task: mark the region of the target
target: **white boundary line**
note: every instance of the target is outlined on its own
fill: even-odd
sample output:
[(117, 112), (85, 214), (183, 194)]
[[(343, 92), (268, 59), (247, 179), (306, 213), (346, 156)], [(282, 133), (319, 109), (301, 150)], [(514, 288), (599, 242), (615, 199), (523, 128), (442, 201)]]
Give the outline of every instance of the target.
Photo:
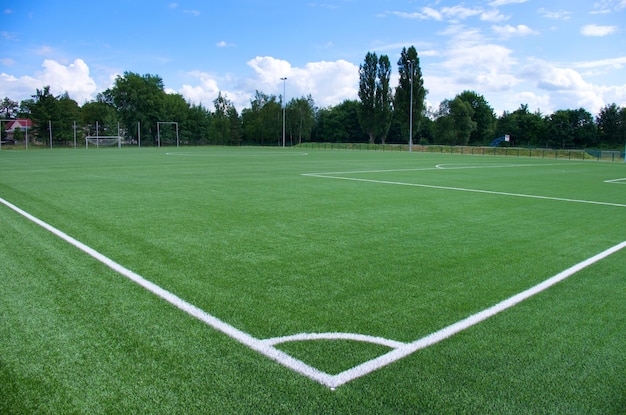
[(603, 182), (607, 183), (618, 184), (626, 184), (626, 178), (621, 178), (619, 179), (606, 180)]
[[(626, 247), (625, 241), (569, 268), (537, 285), (467, 318), (410, 343), (404, 343), (372, 336), (344, 333), (301, 334), (261, 340), (256, 338), (230, 325), (182, 299), (121, 265), (88, 246), (5, 200), (0, 197), (0, 203), (45, 229), (166, 301), (217, 330), (286, 367), (333, 390), (337, 387), (386, 366), (419, 350), (439, 342), (487, 319), (539, 293), (585, 268)], [(325, 373), (272, 346), (289, 341), (317, 340), (315, 339), (340, 339), (372, 342), (390, 347), (392, 351), (335, 375)]]
[[(425, 188), (468, 192), (497, 195), (506, 196), (558, 201), (609, 206), (618, 207), (626, 207), (626, 204), (576, 199), (536, 195), (505, 192), (468, 188), (444, 186), (415, 183), (369, 179), (340, 176), (340, 174), (354, 174), (373, 173), (394, 172), (435, 170), (440, 169), (452, 169), (436, 167), (434, 168), (409, 169), (387, 170), (355, 171), (320, 173), (306, 173), (301, 175), (303, 176), (339, 180), (355, 181), (382, 184), (404, 186)], [(478, 167), (463, 167), (465, 168), (480, 168)], [(498, 166), (493, 166), (490, 168), (495, 168)], [(531, 165), (522, 165), (526, 167)], [(461, 169), (461, 166), (455, 169)]]
[(196, 153), (174, 152), (168, 152), (164, 154), (167, 156), (173, 156), (196, 157), (257, 157), (266, 156), (283, 155), (304, 156), (308, 156), (310, 153), (293, 151), (287, 152), (260, 152), (256, 151), (258, 152), (243, 153), (235, 155), (231, 154), (213, 153)]

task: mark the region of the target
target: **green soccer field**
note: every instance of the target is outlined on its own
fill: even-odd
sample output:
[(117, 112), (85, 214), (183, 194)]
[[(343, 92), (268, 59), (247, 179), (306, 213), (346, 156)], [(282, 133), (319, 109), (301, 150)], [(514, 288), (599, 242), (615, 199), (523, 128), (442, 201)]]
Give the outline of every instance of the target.
[(0, 151), (0, 414), (109, 413), (337, 413), (626, 414), (626, 163), (417, 153), (266, 148), (172, 148)]

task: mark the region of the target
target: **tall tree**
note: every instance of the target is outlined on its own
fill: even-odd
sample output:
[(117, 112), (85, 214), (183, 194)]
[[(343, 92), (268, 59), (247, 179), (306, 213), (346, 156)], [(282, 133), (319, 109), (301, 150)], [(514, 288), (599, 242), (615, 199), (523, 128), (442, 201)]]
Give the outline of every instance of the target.
[(308, 97), (304, 98), (293, 99), (288, 103), (286, 108), (287, 114), (287, 128), (292, 145), (294, 137), (296, 138), (298, 143), (302, 143), (303, 139), (309, 141), (315, 120), (315, 110), (313, 98), (309, 95)]
[(206, 144), (210, 143), (212, 118), (210, 113), (206, 108), (201, 105), (192, 105), (189, 110), (187, 120), (185, 124), (185, 129), (189, 130), (193, 138), (193, 142), (199, 144)]
[(19, 106), (18, 102), (12, 100), (7, 97), (5, 97), (0, 104), (0, 118), (5, 119), (12, 119), (16, 117), (18, 112)]
[(157, 121), (166, 121), (161, 118), (165, 96), (163, 81), (159, 76), (147, 74), (142, 76), (138, 74), (130, 72), (125, 72), (123, 76), (117, 76), (113, 87), (105, 91), (104, 95), (116, 108), (124, 125), (130, 132), (137, 132), (137, 122), (141, 122), (142, 143), (145, 136), (152, 137), (153, 144), (157, 142)]
[[(81, 110), (76, 101), (70, 98), (67, 92), (58, 97), (57, 101), (58, 119), (52, 121), (54, 137), (55, 140), (69, 144), (73, 141), (74, 135), (77, 131), (74, 124), (82, 119)], [(117, 135), (117, 131), (115, 131), (114, 135)]]
[(92, 131), (96, 128), (96, 124), (100, 129), (104, 128), (111, 129), (117, 126), (118, 119), (116, 110), (113, 106), (101, 99), (83, 104), (81, 109), (82, 119), (82, 123), (88, 126), (88, 129)]
[(282, 108), (280, 102), (274, 94), (270, 96), (256, 90), (255, 97), (251, 102), (251, 108), (242, 110), (242, 120), (244, 137), (249, 142), (257, 144), (278, 143), (280, 140), (282, 128)]
[[(419, 57), (415, 47), (411, 46), (407, 49), (403, 47), (398, 63), (399, 82), (396, 88), (394, 103), (394, 118), (399, 124), (402, 137), (408, 137), (411, 130), (410, 125), (410, 120), (412, 117), (413, 124), (412, 133), (414, 138), (419, 134), (420, 128), (420, 124), (424, 117), (423, 113), (425, 105), (424, 104), (425, 98), (428, 91), (424, 87), (424, 82), (421, 71)], [(412, 107), (413, 113), (411, 118), (411, 89), (412, 91), (413, 103)]]
[(359, 111), (358, 115), (360, 124), (362, 129), (369, 137), (370, 144), (375, 143), (376, 123), (376, 86), (378, 59), (377, 54), (369, 51), (366, 55), (364, 63), (359, 66), (359, 90), (358, 94), (360, 101)]
[(45, 142), (48, 138), (50, 133), (49, 126), (49, 122), (60, 119), (60, 113), (58, 105), (58, 98), (51, 94), (50, 90), (50, 86), (44, 86), (41, 90), (36, 88), (36, 94), (32, 96), (32, 100), (23, 101), (24, 108), (29, 112), (34, 124), (34, 135), (40, 140)]
[(231, 121), (229, 112), (233, 104), (224, 96), (220, 92), (217, 97), (213, 102), (214, 106), (211, 142), (223, 145), (230, 144), (231, 140)]
[(514, 145), (521, 146), (551, 146), (549, 134), (547, 132), (547, 127), (546, 118), (538, 111), (531, 113), (528, 108), (528, 104), (522, 104), (519, 108), (511, 113), (506, 112), (497, 120), (495, 137), (498, 137), (509, 134)]
[(444, 100), (440, 105), (438, 116), (435, 122), (435, 136), (438, 144), (461, 145), (467, 145), (471, 134), (476, 129), (476, 123), (472, 120), (473, 108), (458, 96), (451, 100)]
[(496, 117), (493, 109), (488, 103), (482, 95), (472, 91), (465, 91), (458, 95), (459, 98), (471, 106), (473, 111), (472, 119), (476, 124), (476, 128), (471, 134), (469, 140), (469, 145), (476, 145), (487, 144), (495, 138), (495, 133)]
[(585, 110), (581, 108), (577, 110), (559, 110), (548, 117), (548, 121), (550, 134), (549, 135), (552, 145), (564, 148), (584, 148), (596, 145), (596, 133), (595, 126), (592, 115)]
[(621, 149), (624, 145), (626, 141), (626, 108), (620, 108), (614, 103), (613, 103), (602, 108), (596, 118), (596, 123), (598, 130), (599, 139), (602, 144), (608, 147)]
[(376, 128), (376, 134), (380, 139), (383, 145), (385, 143), (391, 123), (393, 114), (393, 93), (390, 86), (391, 64), (387, 55), (381, 55), (378, 62), (376, 88)]
[(317, 113), (315, 127), (312, 133), (313, 139), (317, 141), (336, 142), (368, 142), (368, 137), (360, 127), (358, 112), (359, 114), (360, 103), (356, 100), (346, 100), (336, 106), (320, 109)]

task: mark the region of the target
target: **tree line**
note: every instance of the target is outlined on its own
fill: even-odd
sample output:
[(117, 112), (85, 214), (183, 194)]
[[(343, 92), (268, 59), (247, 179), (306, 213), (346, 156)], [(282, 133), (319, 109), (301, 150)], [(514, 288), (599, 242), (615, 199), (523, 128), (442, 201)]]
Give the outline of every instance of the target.
[[(311, 96), (293, 98), (288, 102), (283, 102), (283, 97), (257, 91), (250, 104), (239, 113), (228, 97), (219, 93), (211, 108), (188, 103), (180, 94), (166, 93), (162, 79), (157, 75), (127, 72), (117, 77), (112, 87), (97, 95), (96, 99), (81, 106), (66, 93), (55, 96), (46, 85), (29, 98), (18, 103), (5, 96), (0, 106), (1, 119), (30, 118), (34, 125), (31, 137), (44, 142), (51, 133), (55, 142), (70, 145), (78, 134), (80, 140), (89, 135), (122, 135), (127, 142), (139, 142), (143, 145), (156, 145), (159, 135), (161, 143), (172, 143), (175, 138), (171, 127), (158, 131), (157, 122), (178, 122), (181, 143), (192, 145), (281, 145), (284, 110), (286, 143), (291, 146), (302, 142), (405, 143), (486, 146), (499, 136), (510, 135), (511, 141), (502, 144), (529, 147), (622, 149), (626, 140), (626, 109), (613, 103), (602, 108), (595, 117), (584, 108), (559, 110), (549, 115), (529, 111), (528, 105), (522, 103), (518, 109), (497, 116), (485, 97), (474, 91), (465, 91), (440, 103), (438, 109), (426, 108), (425, 101), (427, 95), (416, 49), (412, 46), (403, 49), (397, 62), (398, 82), (395, 88), (390, 87), (392, 67), (388, 56), (368, 52), (359, 68), (358, 100), (346, 100), (334, 106), (319, 109)], [(15, 131), (14, 138), (20, 141), (22, 132)]]

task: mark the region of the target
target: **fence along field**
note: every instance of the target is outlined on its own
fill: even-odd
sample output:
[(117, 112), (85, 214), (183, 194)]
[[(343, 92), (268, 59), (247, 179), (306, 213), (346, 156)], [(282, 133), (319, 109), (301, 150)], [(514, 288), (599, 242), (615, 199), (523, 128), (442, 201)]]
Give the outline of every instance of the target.
[[(98, 152), (86, 159), (85, 154), (37, 157), (36, 171), (30, 175), (18, 159), (5, 158), (15, 171), (2, 179), (3, 197), (31, 212), (88, 245), (132, 270), (226, 324), (229, 334), (259, 351), (268, 350), (275, 360), (288, 359), (286, 352), (304, 362), (328, 355), (309, 342), (281, 343), (290, 336), (309, 332), (309, 339), (335, 344), (329, 333), (343, 333), (348, 355), (363, 354), (367, 363), (391, 348), (401, 349), (420, 338), (473, 315), (563, 272), (573, 276), (586, 260), (600, 261), (622, 249), (624, 194), (615, 180), (620, 180), (621, 165), (527, 162), (449, 156), (387, 155), (364, 152), (342, 153), (248, 150), (186, 150), (182, 151)], [(305, 374), (332, 389), (370, 372), (349, 373), (358, 364), (320, 369), (294, 362)], [(361, 343), (349, 340), (369, 340), (378, 345), (360, 353)], [(47, 185), (41, 178), (41, 169), (46, 170)]]

